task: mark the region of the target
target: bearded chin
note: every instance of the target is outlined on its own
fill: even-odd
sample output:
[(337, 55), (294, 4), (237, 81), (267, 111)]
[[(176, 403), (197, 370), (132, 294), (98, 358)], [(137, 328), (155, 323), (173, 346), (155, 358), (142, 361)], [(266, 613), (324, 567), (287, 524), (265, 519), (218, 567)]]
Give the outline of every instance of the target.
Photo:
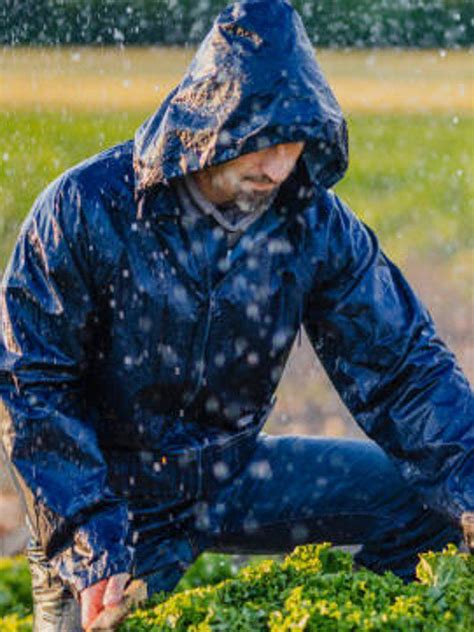
[(234, 206), (243, 213), (249, 214), (260, 213), (268, 209), (275, 199), (278, 192), (278, 187), (269, 193), (253, 193), (241, 192), (234, 201)]

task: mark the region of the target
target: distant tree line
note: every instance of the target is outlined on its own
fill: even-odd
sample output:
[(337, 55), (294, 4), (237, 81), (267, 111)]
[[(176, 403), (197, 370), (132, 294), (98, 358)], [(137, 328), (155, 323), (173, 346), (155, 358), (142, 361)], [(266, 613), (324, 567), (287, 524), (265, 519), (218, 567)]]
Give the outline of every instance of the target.
[[(219, 11), (230, 2), (224, 0), (0, 0), (0, 44), (5, 45), (43, 45), (82, 44), (95, 45), (118, 44), (133, 45), (194, 44), (201, 40)], [(315, 45), (323, 47), (380, 47), (389, 46), (412, 47), (470, 47), (474, 41), (474, 0), (294, 0), (293, 4), (300, 12)]]

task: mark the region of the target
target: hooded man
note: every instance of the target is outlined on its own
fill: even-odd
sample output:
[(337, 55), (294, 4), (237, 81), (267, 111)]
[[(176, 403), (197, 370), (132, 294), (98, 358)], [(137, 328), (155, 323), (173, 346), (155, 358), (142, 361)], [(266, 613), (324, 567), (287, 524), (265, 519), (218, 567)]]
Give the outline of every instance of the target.
[[(321, 73), (299, 16), (285, 0), (239, 2), (222, 11), (179, 85), (130, 140), (93, 157), (63, 174), (40, 195), (24, 224), (3, 281), (0, 389), (4, 404), (3, 443), (26, 508), (32, 536), (28, 550), (34, 584), (35, 630), (79, 630), (79, 598), (86, 629), (101, 611), (120, 601), (128, 578), (142, 578), (149, 595), (158, 590), (171, 590), (201, 551), (273, 553), (291, 550), (297, 544), (327, 540), (341, 544), (362, 543), (356, 561), (379, 572), (389, 569), (406, 579), (412, 578), (419, 552), (460, 541), (460, 515), (473, 508), (473, 396), (452, 354), (438, 338), (429, 315), (398, 270), (379, 249), (377, 239), (329, 188), (345, 174), (348, 156), (346, 126), (336, 100)], [(260, 432), (273, 404), (275, 391), (299, 327), (303, 326), (340, 396), (372, 442), (292, 436), (272, 437)]]

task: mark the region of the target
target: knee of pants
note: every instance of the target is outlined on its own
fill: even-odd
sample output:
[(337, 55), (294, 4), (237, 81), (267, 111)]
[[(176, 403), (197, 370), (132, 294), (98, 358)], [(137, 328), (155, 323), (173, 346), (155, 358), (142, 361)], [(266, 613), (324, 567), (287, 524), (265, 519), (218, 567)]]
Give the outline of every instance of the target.
[(80, 607), (79, 603), (48, 561), (40, 544), (33, 536), (27, 545), (27, 556), (31, 574), (34, 612), (33, 614), (34, 622), (33, 632), (81, 632), (80, 614)]

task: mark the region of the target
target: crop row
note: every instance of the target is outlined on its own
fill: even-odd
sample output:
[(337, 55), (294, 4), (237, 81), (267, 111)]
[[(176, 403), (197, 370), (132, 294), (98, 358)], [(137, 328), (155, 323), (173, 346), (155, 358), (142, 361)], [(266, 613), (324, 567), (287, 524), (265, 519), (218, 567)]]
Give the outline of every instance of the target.
[[(421, 556), (417, 569), (417, 581), (406, 583), (391, 573), (379, 575), (365, 569), (354, 570), (351, 554), (333, 549), (329, 544), (299, 546), (282, 561), (271, 559), (241, 569), (233, 575), (226, 566), (227, 579), (220, 581), (217, 569), (205, 576), (203, 563), (199, 561), (173, 594), (157, 593), (143, 608), (133, 612), (120, 628), (120, 632), (221, 632), (231, 630), (237, 632), (288, 632), (298, 630), (325, 632), (463, 632), (474, 629), (474, 557), (459, 552), (452, 544), (441, 553), (428, 552)], [(0, 560), (0, 630), (7, 632), (29, 632), (31, 628), (31, 599), (28, 572), (24, 560)], [(203, 573), (201, 580), (217, 582), (192, 588), (186, 586), (199, 584), (196, 567)]]

